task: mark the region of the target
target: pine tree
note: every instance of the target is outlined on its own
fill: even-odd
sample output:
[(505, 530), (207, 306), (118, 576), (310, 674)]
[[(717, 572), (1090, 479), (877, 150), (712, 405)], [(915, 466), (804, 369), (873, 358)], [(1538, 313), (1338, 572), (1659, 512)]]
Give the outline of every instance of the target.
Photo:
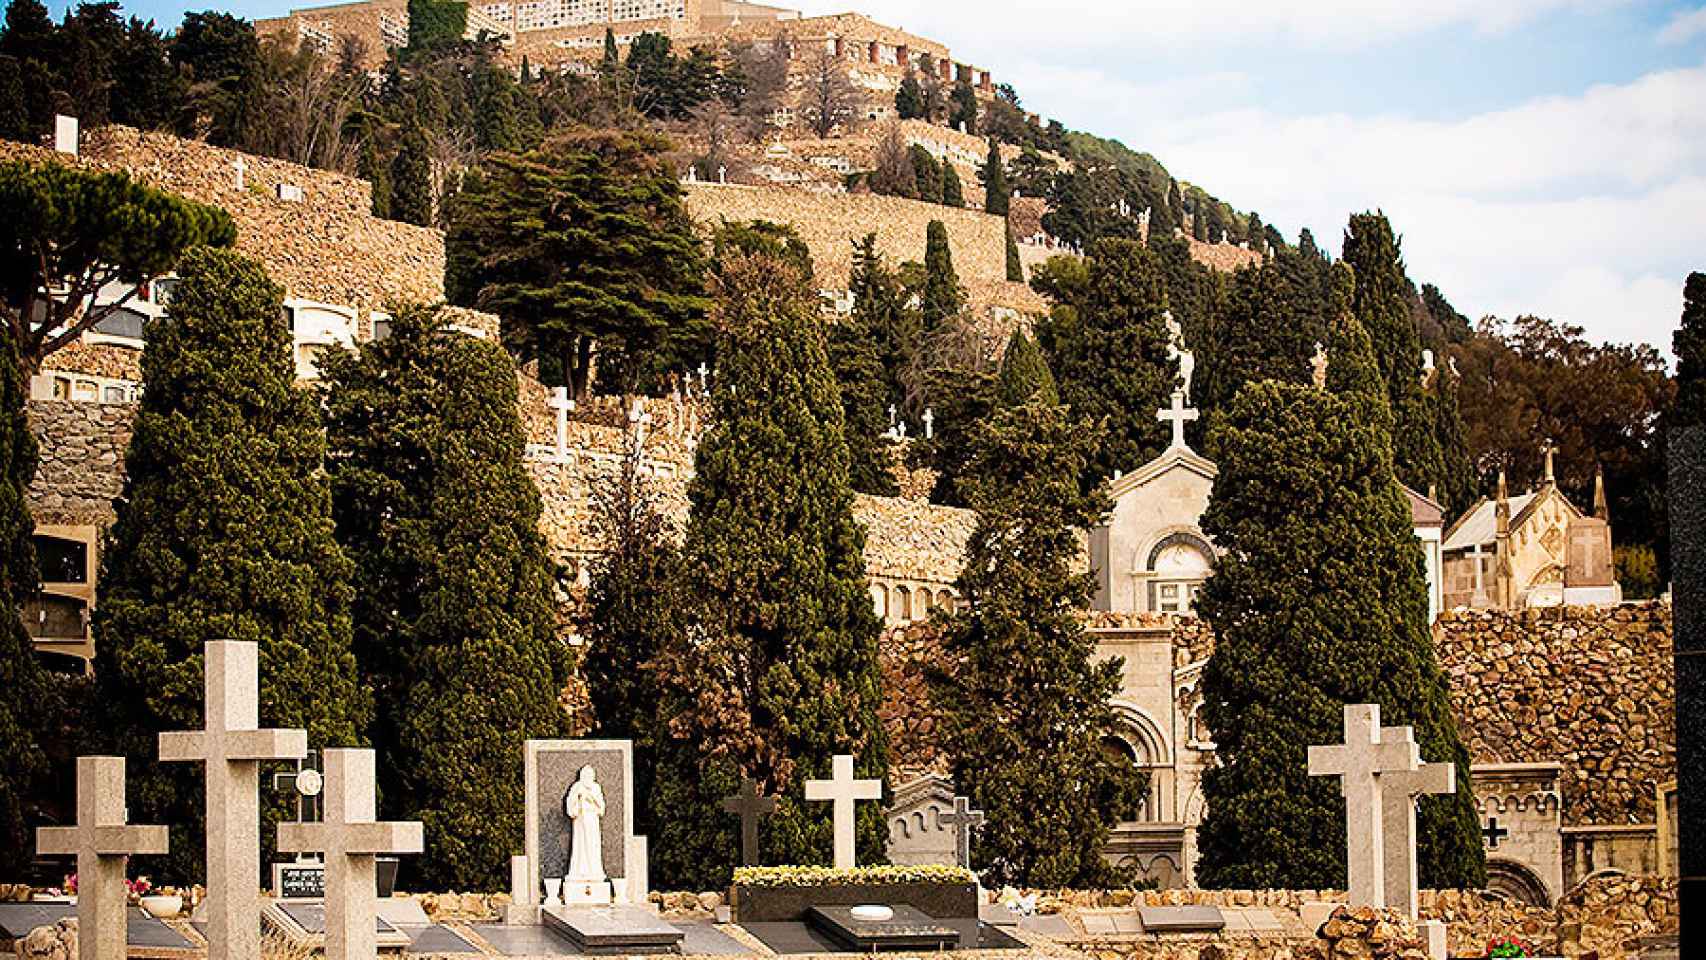
[(926, 148), (915, 143), (907, 149), (915, 176), (915, 194), (917, 199), (934, 203), (943, 203), (944, 177), (943, 164), (939, 164)]
[(921, 297), (921, 316), (924, 333), (931, 332), (959, 313), (965, 306), (965, 293), (955, 269), (946, 226), (941, 220), (931, 220), (927, 227), (927, 240), (924, 264), (925, 276)]
[[(1154, 415), (1166, 405), (1178, 382), (1176, 362), (1168, 356), (1169, 335), (1164, 318), (1169, 304), (1157, 257), (1135, 240), (1099, 240), (1091, 252), (1082, 288), (1062, 295), (1071, 298), (1036, 326), (1038, 340), (1057, 377), (1062, 401), (1078, 416), (1100, 426), (1100, 441), (1087, 460), (1082, 482), (1087, 490), (1110, 478), (1115, 471), (1131, 471), (1159, 454), (1168, 442), (1168, 429)], [(1109, 364), (1111, 357), (1122, 358), (1118, 364)]]
[[(853, 517), (842, 409), (826, 355), (816, 296), (797, 271), (781, 260), (736, 253), (722, 269), (715, 317), (721, 334), (713, 426), (698, 445), (683, 555), (691, 641), (674, 645), (658, 657), (665, 692), (661, 713), (670, 726), (652, 805), (659, 824), (652, 868), (660, 886), (702, 890), (727, 884), (737, 846), (734, 820), (715, 801), (746, 775), (780, 798), (777, 812), (765, 821), (760, 850), (767, 863), (828, 863), (831, 849), (830, 812), (825, 805), (803, 803), (803, 780), (827, 774), (834, 753), (853, 753), (860, 777), (884, 777), (888, 744), (877, 712), (883, 696), (877, 642), (880, 626), (867, 593), (862, 530)], [(887, 832), (877, 804), (858, 810), (858, 848), (867, 862), (881, 857)]]
[(1008, 215), (1010, 208), (1011, 188), (1007, 180), (1005, 168), (995, 136), (991, 135), (985, 162), (981, 172), (981, 179), (986, 193), (985, 212), (1004, 217)]
[(951, 96), (952, 113), (949, 118), (949, 126), (975, 136), (978, 132), (978, 105), (975, 94), (968, 81), (960, 80), (955, 84)]
[(1012, 231), (1011, 224), (1005, 226), (1005, 261), (1006, 279), (1011, 282), (1024, 282), (1026, 278), (1020, 252)]
[(1423, 393), (1420, 338), (1410, 304), (1414, 289), (1405, 275), (1398, 240), (1383, 213), (1352, 215), (1344, 237), (1343, 261), (1353, 269), (1356, 279), (1354, 313), (1372, 341), (1394, 419), (1395, 462), (1399, 480), (1420, 491), (1445, 483), (1445, 469), (1430, 411)]
[(1678, 329), (1673, 336), (1673, 352), (1677, 359), (1676, 375), (1677, 393), (1668, 424), (1672, 428), (1706, 426), (1706, 274), (1692, 271), (1685, 282), (1683, 311)]
[[(328, 482), (323, 472), (325, 444), (313, 395), (295, 388), (290, 334), (279, 289), (254, 262), (228, 252), (202, 249), (184, 257), (170, 315), (152, 323), (141, 363), (144, 390), (126, 460), (126, 479), (99, 579), (101, 599), (95, 615), (97, 704), (108, 712), (97, 735), (129, 758), (131, 819), (174, 825), (167, 873), (186, 882), (200, 876), (203, 775), (193, 765), (156, 763), (156, 732), (198, 728), (203, 724), (202, 644), (214, 638), (258, 642), (262, 726), (302, 727), (317, 747), (363, 744), (373, 705), (359, 680), (351, 643), (351, 563), (335, 541)], [(287, 812), (283, 796), (275, 795), (263, 809), (263, 847), (271, 850), (272, 825)]]
[(1425, 760), (1457, 764), (1459, 793), (1421, 801), (1419, 856), (1424, 887), (1480, 887), (1486, 875), (1468, 779), (1468, 754), (1458, 737), (1428, 630), (1426, 586), (1406, 500), (1394, 480), (1383, 389), (1366, 336), (1348, 311), (1334, 327), (1328, 390), (1264, 380), (1244, 386), (1214, 433), (1220, 477), (1201, 525), (1221, 550), (1215, 575), (1204, 586), (1197, 608), (1215, 629), (1216, 647), (1204, 674), (1202, 713), (1217, 745), (1217, 763), (1203, 778), (1208, 814), (1200, 832), (1199, 880), (1207, 887), (1344, 887), (1344, 810), (1333, 778), (1307, 776), (1307, 745), (1338, 742), (1343, 703), (1379, 703), (1385, 725), (1413, 724)]
[(915, 119), (924, 115), (923, 94), (917, 76), (909, 66), (897, 91), (895, 104), (897, 117), (901, 120)]
[(46, 791), (48, 764), (42, 735), (50, 732), (53, 721), (52, 688), (18, 610), (37, 590), (37, 566), (31, 537), (34, 529), (27, 492), (37, 466), (37, 446), (25, 412), (26, 383), (10, 331), (0, 332), (0, 460), (0, 601), (5, 603), (5, 615), (0, 620), (0, 766), (6, 773), (0, 780), (0, 875), (22, 877), (34, 858), (34, 827), (42, 822), (37, 808)]
[(444, 329), (436, 312), (415, 307), (394, 316), (390, 336), (325, 362), (325, 404), (334, 518), (355, 569), (354, 646), (364, 679), (374, 691), (381, 791), (404, 818), (423, 820), (433, 856), (415, 867), (422, 883), (437, 889), (489, 889), (501, 883), (504, 860), (522, 839), (522, 785), (518, 760), (525, 740), (567, 734), (558, 698), (569, 676), (566, 649), (553, 635), (553, 572), (539, 528), (540, 498), (522, 460), (525, 439), (517, 410), (513, 363), (498, 345)]
[(390, 210), (395, 219), (420, 226), (428, 226), (434, 223), (436, 202), (433, 194), (432, 169), (424, 130), (417, 124), (411, 123), (405, 132), (398, 150), (392, 161), (390, 173), (391, 187)]
[[(973, 849), (973, 864), (989, 887), (1010, 883), (1041, 887), (1099, 887), (1115, 881), (1101, 853), (1111, 829), (1145, 789), (1142, 774), (1104, 753), (1101, 741), (1115, 729), (1110, 700), (1120, 688), (1120, 660), (1092, 661), (1097, 648), (1080, 615), (1090, 602), (1092, 577), (1077, 571), (1077, 531), (1100, 523), (1109, 506), (1101, 492), (1084, 492), (1078, 484), (1094, 445), (1094, 428), (1051, 400), (1046, 365), (1021, 334), (1015, 334), (1000, 376), (1003, 404), (977, 429), (962, 487), (978, 518), (957, 588), (966, 604), (943, 621), (944, 660), (930, 678), (953, 782), (989, 817)], [(1039, 805), (1034, 798), (1047, 794), (1051, 802)]]
[(941, 166), (942, 186), (942, 203), (950, 207), (961, 208), (965, 207), (965, 201), (962, 182), (952, 163), (943, 162)]

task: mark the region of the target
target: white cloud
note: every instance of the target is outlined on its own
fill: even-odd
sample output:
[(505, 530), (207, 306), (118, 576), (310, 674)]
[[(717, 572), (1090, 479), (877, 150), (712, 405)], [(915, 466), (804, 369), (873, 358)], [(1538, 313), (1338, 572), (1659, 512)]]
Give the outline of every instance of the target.
[(1706, 8), (1678, 11), (1658, 34), (1658, 41), (1667, 44), (1679, 44), (1684, 43), (1706, 32)]

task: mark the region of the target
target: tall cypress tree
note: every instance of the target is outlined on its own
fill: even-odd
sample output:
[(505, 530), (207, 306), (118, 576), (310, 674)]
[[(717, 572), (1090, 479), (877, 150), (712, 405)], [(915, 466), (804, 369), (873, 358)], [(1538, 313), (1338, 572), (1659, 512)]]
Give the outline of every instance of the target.
[(995, 384), (994, 397), (998, 409), (1020, 406), (1037, 396), (1045, 406), (1058, 405), (1060, 401), (1055, 381), (1040, 348), (1020, 329), (1015, 329), (1009, 339)]
[(434, 311), (412, 308), (394, 317), (391, 336), (325, 361), (329, 471), (338, 536), (355, 564), (355, 652), (378, 706), (373, 730), (382, 791), (402, 817), (424, 821), (431, 856), (411, 868), (431, 889), (491, 888), (503, 882), (503, 865), (522, 838), (523, 787), (519, 760), (525, 740), (567, 734), (559, 697), (569, 675), (567, 649), (554, 635), (553, 572), (539, 528), (540, 499), (522, 460), (525, 440), (517, 409), (513, 363), (497, 344), (445, 330)]
[(1485, 866), (1468, 778), (1469, 755), (1458, 737), (1428, 630), (1426, 586), (1406, 500), (1394, 480), (1383, 385), (1361, 326), (1346, 312), (1334, 330), (1327, 391), (1269, 380), (1245, 385), (1214, 432), (1220, 477), (1202, 524), (1223, 552), (1215, 574), (1205, 585), (1197, 607), (1215, 629), (1216, 645), (1203, 680), (1203, 716), (1215, 738), (1217, 763), (1203, 777), (1208, 813), (1201, 829), (1198, 877), (1206, 887), (1344, 887), (1344, 816), (1336, 780), (1307, 774), (1307, 745), (1338, 742), (1343, 703), (1380, 703), (1385, 724), (1413, 724), (1425, 760), (1457, 764), (1459, 792), (1421, 801), (1419, 855), (1424, 886), (1477, 888), (1485, 882)]
[[(703, 889), (726, 884), (736, 854), (735, 823), (715, 801), (747, 775), (781, 798), (761, 837), (761, 854), (769, 863), (828, 863), (832, 836), (828, 807), (803, 802), (803, 780), (826, 775), (834, 753), (854, 754), (858, 776), (880, 778), (886, 774), (887, 742), (878, 713), (883, 694), (876, 644), (880, 628), (866, 589), (863, 529), (854, 521), (842, 406), (827, 359), (816, 296), (799, 272), (784, 260), (736, 252), (722, 268), (715, 314), (721, 337), (713, 426), (697, 447), (684, 554), (690, 641), (672, 644), (657, 659), (670, 738), (663, 746), (652, 808), (659, 819), (654, 866), (664, 885)], [(887, 831), (877, 804), (864, 804), (857, 814), (860, 858), (880, 859)]]
[(1406, 276), (1397, 238), (1383, 213), (1365, 213), (1351, 216), (1345, 235), (1342, 260), (1355, 271), (1354, 313), (1372, 341), (1394, 420), (1395, 464), (1399, 480), (1423, 492), (1431, 485), (1443, 486), (1446, 478), (1433, 418), (1423, 390), (1420, 339), (1411, 305), (1413, 287)]
[(933, 203), (943, 203), (944, 183), (943, 164), (938, 162), (926, 148), (914, 143), (907, 150), (915, 177), (914, 193), (917, 199)]
[(974, 848), (973, 863), (989, 886), (1012, 883), (1043, 887), (1106, 885), (1115, 880), (1101, 852), (1111, 829), (1143, 792), (1143, 775), (1104, 752), (1101, 743), (1115, 728), (1110, 700), (1119, 690), (1122, 664), (1117, 659), (1094, 662), (1095, 646), (1081, 619), (1092, 592), (1092, 575), (1077, 571), (1077, 531), (1100, 523), (1109, 505), (1099, 491), (1085, 492), (1078, 483), (1094, 444), (1094, 428), (1053, 400), (1042, 356), (1016, 332), (999, 379), (1003, 405), (977, 430), (962, 487), (978, 518), (957, 587), (966, 604), (943, 621), (945, 657), (930, 679), (953, 781), (989, 816)]
[(1459, 403), (1461, 376), (1451, 370), (1449, 361), (1440, 363), (1427, 396), (1434, 414), (1435, 435), (1441, 451), (1442, 477), (1436, 488), (1437, 497), (1450, 516), (1465, 510), (1476, 497), (1477, 480), (1469, 447), (1467, 426), (1462, 415)]
[(47, 773), (45, 745), (39, 738), (50, 721), (50, 680), (37, 658), (32, 639), (17, 611), (37, 590), (37, 567), (31, 538), (34, 528), (28, 501), (28, 488), (37, 466), (37, 447), (25, 411), (26, 385), (10, 330), (0, 333), (0, 601), (6, 605), (0, 616), (0, 742), (0, 834), (0, 875), (20, 877), (34, 858), (34, 827), (41, 822), (37, 810)]
[(390, 213), (394, 219), (420, 226), (428, 226), (434, 222), (435, 200), (433, 193), (431, 163), (424, 131), (417, 123), (410, 123), (403, 136), (399, 148), (392, 161), (390, 173), (391, 190)]
[(1006, 224), (1005, 229), (1005, 275), (1007, 280), (1011, 282), (1024, 282), (1025, 274), (1022, 259), (1010, 224)]
[(924, 332), (928, 334), (959, 313), (965, 305), (965, 293), (954, 266), (947, 228), (941, 220), (931, 220), (927, 227), (927, 240), (924, 264), (925, 276), (921, 297), (921, 316)]
[[(184, 880), (200, 877), (203, 775), (194, 765), (156, 763), (157, 731), (201, 728), (203, 721), (203, 643), (218, 638), (259, 644), (261, 722), (264, 726), (303, 727), (316, 747), (364, 744), (373, 702), (359, 681), (351, 641), (351, 563), (334, 538), (328, 480), (323, 471), (325, 444), (313, 395), (295, 387), (291, 334), (283, 316), (282, 292), (256, 263), (230, 252), (203, 249), (184, 257), (170, 315), (152, 323), (142, 362), (143, 394), (127, 456), (127, 474), (99, 581), (101, 602), (95, 613), (97, 702), (108, 713), (97, 735), (129, 758), (131, 819), (173, 824), (168, 873)], [(272, 825), (288, 811), (283, 797), (274, 793), (264, 807), (263, 848), (271, 849)]]
[(878, 359), (883, 371), (885, 403), (899, 406), (906, 402), (906, 377), (912, 366), (920, 330), (920, 314), (907, 306), (907, 298), (899, 276), (887, 264), (876, 248), (876, 235), (872, 233), (855, 242), (849, 288), (854, 300), (852, 325), (864, 331), (877, 346)]
[(986, 193), (985, 212), (1006, 217), (1010, 211), (1011, 188), (1007, 180), (1005, 168), (995, 136), (991, 135), (989, 139), (988, 151), (981, 173), (981, 179)]
[(1269, 379), (1294, 383), (1309, 383), (1314, 344), (1327, 341), (1331, 318), (1336, 311), (1348, 308), (1348, 302), (1334, 306), (1330, 268), (1324, 260), (1283, 250), (1262, 265), (1238, 271), (1232, 278), (1224, 310), (1213, 327), (1213, 337), (1198, 351), (1196, 402), (1211, 414), (1229, 407), (1238, 391), (1245, 383)]
[(952, 163), (944, 161), (941, 166), (942, 184), (942, 203), (950, 207), (963, 208), (965, 204), (962, 182)]
[(916, 74), (909, 65), (897, 91), (895, 103), (897, 117), (901, 120), (915, 119), (923, 116), (924, 108), (922, 89)]

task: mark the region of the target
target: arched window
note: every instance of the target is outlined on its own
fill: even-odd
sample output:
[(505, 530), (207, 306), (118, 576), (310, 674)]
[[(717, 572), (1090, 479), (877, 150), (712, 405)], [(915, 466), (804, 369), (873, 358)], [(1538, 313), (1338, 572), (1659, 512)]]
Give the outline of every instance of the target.
[(870, 587), (874, 610), (878, 618), (886, 621), (889, 615), (888, 604), (888, 591), (882, 584), (872, 583)]
[(893, 611), (895, 618), (904, 621), (911, 621), (913, 608), (911, 591), (905, 586), (896, 586), (895, 591), (895, 597)]
[(1164, 538), (1151, 549), (1144, 569), (1151, 575), (1149, 605), (1151, 612), (1189, 614), (1193, 612), (1195, 597), (1202, 584), (1213, 572), (1213, 550), (1204, 540), (1189, 533), (1179, 532)]

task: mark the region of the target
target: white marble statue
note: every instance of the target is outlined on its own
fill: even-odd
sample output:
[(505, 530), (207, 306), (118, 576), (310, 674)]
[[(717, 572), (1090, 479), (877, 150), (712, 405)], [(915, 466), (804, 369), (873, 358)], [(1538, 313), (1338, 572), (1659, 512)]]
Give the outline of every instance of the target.
[(1323, 343), (1318, 340), (1315, 344), (1315, 352), (1311, 359), (1313, 385), (1318, 389), (1325, 389), (1327, 383), (1328, 355)]
[(581, 768), (578, 778), (566, 794), (564, 808), (573, 825), (571, 853), (567, 877), (568, 882), (603, 882), (606, 878), (602, 861), (602, 842), (600, 824), (606, 808), (604, 795), (592, 767), (588, 765)]
[(1169, 334), (1169, 358), (1178, 361), (1182, 392), (1187, 403), (1191, 395), (1191, 386), (1194, 375), (1194, 353), (1184, 347), (1182, 327), (1169, 310), (1163, 315)]

